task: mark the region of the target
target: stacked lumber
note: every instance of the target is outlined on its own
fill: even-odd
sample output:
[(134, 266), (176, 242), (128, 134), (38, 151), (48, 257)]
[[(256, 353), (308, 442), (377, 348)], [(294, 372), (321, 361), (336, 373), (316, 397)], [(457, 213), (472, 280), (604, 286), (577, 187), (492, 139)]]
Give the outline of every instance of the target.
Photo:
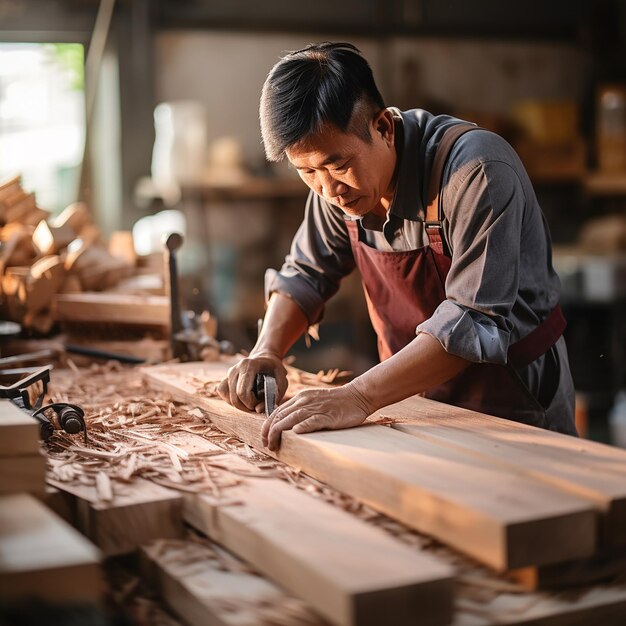
[[(561, 564), (602, 555), (607, 546), (623, 546), (625, 528), (622, 498), (626, 495), (626, 452), (603, 445), (529, 427), (412, 397), (373, 416), (369, 424), (351, 430), (318, 432), (300, 436), (286, 431), (277, 458), (360, 500), (411, 527), (428, 534), (500, 572)], [(214, 425), (258, 449), (262, 448), (260, 433), (263, 419), (255, 414), (239, 411), (216, 398), (212, 388), (226, 373), (225, 365), (205, 363), (154, 367), (145, 371), (146, 379), (181, 400), (192, 402), (208, 413)], [(382, 419), (385, 423), (403, 421), (390, 429), (375, 423)]]
[(123, 238), (118, 236), (114, 242), (116, 251), (122, 256), (115, 256), (103, 245), (99, 231), (92, 221), (87, 207), (82, 203), (71, 204), (57, 217), (51, 217), (48, 212), (37, 206), (34, 193), (28, 193), (22, 188), (20, 176), (15, 176), (0, 183), (0, 261), (1, 299), (0, 313), (4, 318), (19, 322), (27, 328), (46, 335), (54, 323), (54, 294), (102, 290), (115, 285), (132, 272), (132, 264), (127, 260), (128, 255), (119, 243)]
[(99, 566), (99, 553), (87, 540), (35, 498), (25, 494), (0, 496), (0, 597), (4, 602), (35, 598), (57, 603), (72, 602), (99, 603), (103, 592)]
[(141, 549), (143, 575), (152, 582), (168, 605), (190, 626), (258, 626), (262, 624), (289, 624), (293, 626), (323, 626), (322, 620), (309, 609), (303, 602), (291, 597), (274, 584), (258, 575), (248, 566), (212, 542), (195, 537), (191, 539), (174, 541), (158, 541)]
[[(171, 409), (160, 413), (155, 402), (152, 411), (134, 415), (138, 407), (106, 414), (101, 418), (89, 419), (92, 442), (100, 445), (95, 450), (79, 446), (60, 433), (56, 438), (58, 447), (70, 442), (66, 451), (92, 458), (88, 470), (84, 467), (79, 481), (72, 480), (81, 471), (77, 463), (51, 449), (51, 485), (77, 496), (78, 524), (108, 555), (130, 550), (165, 531), (163, 518), (181, 512), (170, 505), (159, 511), (155, 508), (160, 499), (159, 486), (137, 477), (128, 482), (135, 471), (155, 479), (169, 491), (178, 488), (185, 493), (183, 519), (240, 556), (284, 588), (305, 600), (319, 613), (339, 625), (379, 623), (388, 616), (397, 625), (411, 624), (419, 611), (425, 624), (448, 624), (452, 611), (452, 580), (450, 568), (431, 555), (416, 552), (352, 516), (305, 493), (232, 454), (191, 430), (193, 423), (202, 424), (202, 418), (195, 414), (178, 424), (172, 418)], [(87, 503), (90, 520), (98, 518), (99, 530), (79, 518)], [(104, 468), (113, 461), (116, 467)], [(93, 485), (86, 483), (92, 475)]]
[(40, 451), (38, 422), (23, 411), (10, 401), (2, 399), (0, 403), (0, 494), (10, 494), (24, 492), (42, 495), (45, 490), (45, 460)]
[[(86, 409), (91, 434), (89, 442), (58, 432), (47, 445), (51, 478), (67, 493), (76, 489), (76, 502), (88, 496), (114, 519), (122, 510), (114, 505), (116, 496), (126, 494), (140, 506), (150, 507), (146, 486), (131, 487), (138, 480), (158, 484), (178, 492), (185, 500), (181, 511), (186, 521), (236, 553), (253, 568), (304, 601), (332, 623), (345, 623), (345, 606), (359, 607), (359, 598), (369, 604), (371, 610), (359, 612), (357, 623), (404, 623), (396, 599), (409, 598), (408, 581), (394, 578), (412, 558), (429, 557), (453, 567), (458, 580), (454, 591), (455, 626), (494, 624), (555, 625), (581, 623), (592, 613), (598, 623), (618, 623), (626, 605), (626, 588), (614, 582), (607, 586), (581, 589), (576, 595), (540, 594), (526, 591), (518, 582), (511, 582), (344, 494), (311, 478), (300, 471), (255, 451), (252, 447), (217, 429), (206, 417), (231, 410), (214, 396), (211, 389), (230, 363), (224, 362), (220, 371), (202, 364), (187, 367), (169, 366), (148, 370), (168, 373), (179, 384), (183, 378), (199, 393), (182, 403), (172, 402), (161, 380), (150, 389), (140, 379), (140, 373), (109, 365), (83, 371), (53, 372), (53, 400), (66, 401), (69, 394)], [(296, 611), (279, 612), (277, 604), (287, 604), (277, 596), (244, 598), (254, 582), (248, 577), (214, 577), (215, 566), (224, 573), (232, 570), (213, 549), (207, 552), (188, 542), (159, 542), (153, 570), (164, 600), (188, 623), (263, 624), (310, 624)], [(293, 388), (315, 385), (333, 376), (315, 376), (288, 370)], [(412, 612), (406, 623), (429, 623), (437, 617), (428, 602)], [(359, 475), (359, 464), (343, 468), (354, 482), (377, 482), (375, 473)], [(139, 533), (121, 523), (114, 526), (122, 542), (124, 531), (129, 537), (127, 549), (138, 542)], [(368, 583), (390, 569), (395, 573), (380, 583), (388, 585), (377, 594)], [(386, 556), (371, 560), (367, 554), (377, 555), (390, 534), (396, 544)], [(210, 410), (194, 408), (206, 397), (217, 403)], [(420, 569), (421, 583), (415, 589), (424, 591), (428, 569)], [(447, 605), (440, 595), (435, 607), (440, 617)], [(384, 531), (385, 537), (373, 544), (371, 530)], [(344, 439), (343, 447), (359, 447), (360, 440)], [(440, 513), (443, 503), (433, 501), (433, 515)], [(392, 568), (397, 554), (402, 554), (397, 571)], [(387, 607), (382, 620), (375, 607)], [(319, 454), (319, 464), (327, 464), (326, 454)], [(551, 570), (545, 567), (535, 570), (543, 576)], [(229, 593), (221, 586), (229, 580), (232, 587)], [(415, 439), (404, 433), (395, 432), (400, 438)], [(431, 592), (441, 594), (441, 583)], [(79, 488), (92, 487), (90, 494)], [(415, 496), (407, 491), (405, 500)]]

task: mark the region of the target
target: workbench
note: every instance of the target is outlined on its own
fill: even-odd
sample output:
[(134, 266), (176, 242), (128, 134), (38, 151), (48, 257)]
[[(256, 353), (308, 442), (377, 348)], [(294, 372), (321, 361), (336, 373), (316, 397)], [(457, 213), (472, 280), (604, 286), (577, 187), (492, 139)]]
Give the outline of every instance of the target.
[[(460, 439), (463, 428), (449, 428), (444, 419), (477, 419), (435, 402), (428, 405), (429, 418), (419, 417), (422, 398), (413, 399), (411, 419), (400, 424), (390, 418), (394, 409), (371, 416), (369, 425), (357, 429), (300, 436), (287, 432), (278, 458), (264, 454), (255, 443), (258, 416), (243, 414), (216, 399), (213, 387), (228, 364), (161, 365), (149, 370), (110, 365), (79, 369), (70, 362), (70, 369), (52, 371), (51, 399), (77, 403), (85, 408), (90, 440), (57, 432), (43, 449), (47, 462), (48, 504), (97, 545), (105, 558), (109, 591), (123, 605), (144, 616), (158, 614), (160, 601), (188, 624), (453, 624), (457, 626), (480, 626), (490, 624), (624, 624), (626, 619), (626, 562), (610, 558), (599, 575), (603, 583), (580, 585), (581, 563), (592, 565), (581, 557), (594, 548), (586, 543), (592, 510), (574, 496), (527, 498), (528, 516), (540, 505), (545, 510), (570, 511), (556, 523), (576, 536), (539, 544), (540, 554), (528, 548), (515, 555), (516, 540), (535, 529), (550, 533), (553, 522), (518, 520), (520, 534), (503, 553), (498, 546), (463, 545), (460, 537), (471, 537), (471, 510), (487, 502), (509, 470), (502, 464), (482, 496), (468, 494), (471, 476), (480, 476), (486, 455), (501, 451), (500, 463), (515, 463), (512, 453), (528, 433), (502, 427), (501, 419), (489, 424), (490, 436), (501, 437), (495, 446), (479, 420), (473, 422), (472, 437)], [(376, 444), (375, 463), (391, 440), (403, 443), (393, 454), (397, 461), (380, 465), (388, 483), (380, 490), (359, 449)], [(333, 374), (310, 375), (290, 368), (291, 388), (332, 383)], [(458, 448), (472, 439), (476, 454), (459, 469), (456, 482), (445, 477), (450, 459), (468, 458)], [(503, 509), (510, 519), (529, 477), (518, 472), (509, 478), (516, 486)], [(533, 560), (557, 561), (570, 550), (581, 558), (570, 567), (526, 567)], [(606, 450), (618, 490), (625, 455)], [(553, 489), (538, 477), (550, 467), (529, 456), (538, 491)], [(141, 571), (120, 565), (119, 557), (131, 553), (141, 554)], [(439, 484), (415, 464), (436, 461)], [(531, 586), (570, 586), (579, 578), (575, 590), (528, 591)], [(301, 446), (314, 446), (317, 451), (307, 462)], [(413, 516), (398, 522), (397, 510), (412, 511)], [(511, 576), (514, 568), (521, 568), (527, 578)], [(374, 444), (366, 444), (366, 433), (376, 433)], [(595, 450), (590, 442), (580, 442), (582, 450)], [(455, 504), (459, 516), (446, 517)], [(440, 507), (428, 493), (439, 493)], [(455, 521), (455, 536), (445, 529)], [(563, 462), (560, 482), (567, 483)], [(622, 541), (619, 523), (613, 531)], [(421, 422), (421, 432), (409, 434)], [(352, 497), (356, 485), (361, 497)]]

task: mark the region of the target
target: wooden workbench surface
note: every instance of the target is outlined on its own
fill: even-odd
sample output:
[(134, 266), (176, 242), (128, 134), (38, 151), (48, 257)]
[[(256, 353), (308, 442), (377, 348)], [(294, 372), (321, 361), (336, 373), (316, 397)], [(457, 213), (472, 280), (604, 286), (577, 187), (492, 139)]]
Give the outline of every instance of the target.
[[(188, 402), (176, 402), (167, 391), (149, 388), (143, 380), (140, 370), (109, 365), (86, 369), (55, 370), (52, 376), (51, 395), (54, 400), (75, 402), (86, 409), (90, 441), (86, 445), (80, 438), (57, 434), (48, 446), (49, 483), (84, 497), (97, 508), (129, 495), (136, 480), (149, 482), (157, 488), (185, 494), (210, 493), (216, 502), (228, 500), (230, 490), (242, 499), (241, 485), (250, 472), (254, 478), (266, 476), (298, 489), (379, 530), (420, 554), (427, 553), (454, 569), (456, 576), (454, 626), (480, 626), (488, 624), (584, 624), (591, 614), (604, 610), (604, 624), (622, 624), (626, 613), (626, 588), (623, 577), (615, 577), (610, 583), (558, 593), (530, 593), (518, 584), (463, 556), (429, 537), (385, 516), (293, 468), (260, 453), (237, 439), (218, 430), (199, 409)], [(215, 448), (214, 457), (206, 449), (202, 455), (189, 454), (187, 447), (194, 438)], [(238, 457), (253, 468), (242, 472), (218, 455), (220, 450), (231, 458)], [(305, 623), (303, 615), (285, 623)]]

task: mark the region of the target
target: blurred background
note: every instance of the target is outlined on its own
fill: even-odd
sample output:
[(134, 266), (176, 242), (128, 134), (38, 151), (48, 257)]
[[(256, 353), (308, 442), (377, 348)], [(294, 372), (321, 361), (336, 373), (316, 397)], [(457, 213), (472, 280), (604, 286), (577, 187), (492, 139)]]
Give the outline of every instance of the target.
[[(161, 254), (160, 232), (173, 229), (183, 230), (186, 238), (180, 257), (184, 305), (198, 313), (207, 309), (218, 324), (218, 336), (245, 350), (252, 347), (264, 306), (263, 278), (266, 267), (278, 268), (302, 217), (306, 188), (287, 166), (265, 163), (258, 124), (258, 98), (268, 70), (286, 52), (320, 40), (351, 41), (367, 56), (388, 105), (456, 115), (502, 134), (517, 149), (534, 183), (555, 242), (554, 261), (563, 283), (563, 304), (569, 324), (566, 334), (578, 396), (579, 423), (591, 437), (626, 444), (626, 325), (626, 3), (619, 0), (342, 0), (264, 0), (0, 0), (0, 179), (20, 174), (22, 188), (37, 195), (37, 205), (57, 215), (70, 203), (82, 200), (105, 242), (121, 231), (132, 231), (137, 260)], [(357, 278), (353, 275), (328, 307), (317, 343), (296, 345), (297, 364), (306, 369), (337, 367), (359, 373), (376, 362), (375, 344)], [(32, 331), (55, 332), (55, 326)]]

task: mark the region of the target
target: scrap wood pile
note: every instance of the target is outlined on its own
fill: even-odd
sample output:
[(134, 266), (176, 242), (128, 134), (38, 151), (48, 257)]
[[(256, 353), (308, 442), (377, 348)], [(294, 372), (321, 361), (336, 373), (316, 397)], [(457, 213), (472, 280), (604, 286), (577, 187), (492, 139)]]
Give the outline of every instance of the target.
[(123, 278), (133, 273), (134, 258), (128, 244), (120, 253), (118, 248), (113, 255), (103, 243), (99, 230), (94, 224), (87, 208), (83, 203), (73, 203), (55, 218), (37, 205), (34, 193), (29, 193), (22, 188), (20, 176), (15, 176), (0, 183), (0, 253), (1, 311), (3, 318), (20, 322), (23, 326), (42, 334), (49, 332), (55, 320), (54, 300), (55, 294), (73, 294), (85, 291), (99, 291), (114, 286)]
[[(525, 589), (555, 576), (566, 584), (572, 570), (589, 577), (588, 562), (535, 567), (528, 565), (538, 551), (515, 552), (515, 539), (524, 540), (524, 524), (532, 524), (541, 551), (550, 553), (540, 539), (552, 527), (536, 518), (535, 499), (519, 492), (520, 485), (509, 477), (508, 494), (499, 493), (497, 483), (507, 470), (492, 470), (495, 482), (469, 502), (460, 494), (452, 510), (453, 495), (446, 492), (448, 457), (436, 447), (421, 448), (420, 453), (434, 463), (442, 492), (436, 500), (427, 493), (434, 488), (425, 466), (415, 465), (419, 439), (380, 424), (395, 423), (395, 409), (373, 417), (379, 423), (359, 429), (299, 436), (286, 432), (279, 461), (256, 451), (262, 417), (237, 411), (216, 399), (214, 389), (228, 365), (193, 364), (146, 369), (153, 390), (127, 370), (117, 371), (111, 366), (86, 372), (54, 372), (52, 398), (77, 402), (87, 409), (89, 440), (56, 434), (48, 447), (50, 482), (71, 495), (76, 508), (74, 523), (108, 554), (120, 554), (141, 547), (147, 573), (173, 611), (192, 624), (229, 609), (228, 598), (248, 611), (244, 624), (310, 624), (310, 614), (336, 624), (413, 623), (416, 613), (424, 624), (452, 623), (467, 626), (496, 623), (559, 623), (559, 616), (581, 616), (590, 610), (600, 617), (619, 608), (626, 611), (626, 590), (613, 563), (603, 574), (612, 584), (580, 588), (576, 591), (537, 593)], [(430, 537), (443, 536), (434, 525), (426, 536), (417, 529), (434, 518), (442, 528), (455, 519), (461, 535), (477, 521), (491, 533), (496, 519), (509, 543), (510, 559), (525, 564), (526, 579), (512, 580), (451, 550)], [(251, 581), (226, 579), (184, 533), (182, 519), (250, 564), (243, 566), (273, 581), (284, 597), (298, 598), (311, 608), (307, 616), (274, 610), (281, 605), (265, 587), (241, 602)], [(377, 462), (376, 474), (362, 466), (369, 447), (376, 446), (376, 458), (385, 458), (388, 436), (402, 435), (403, 448), (395, 441), (393, 453), (398, 462)], [(494, 558), (490, 539), (474, 534), (475, 547), (464, 551), (485, 562)], [(470, 507), (481, 499), (501, 504), (502, 511), (491, 510), (492, 519), (470, 515)], [(321, 377), (290, 370), (292, 389), (318, 384)], [(463, 475), (481, 463), (460, 464), (456, 461), (457, 491), (468, 490)], [(527, 520), (518, 518), (514, 526), (507, 499), (522, 502)], [(569, 511), (586, 532), (589, 520), (584, 506)], [(386, 496), (387, 506), (355, 487), (356, 483)], [(555, 518), (561, 532), (569, 532), (566, 514)], [(294, 445), (296, 441), (311, 442), (314, 454)], [(319, 483), (312, 464), (327, 471)], [(362, 437), (362, 430), (373, 431), (377, 443)], [(396, 602), (391, 606), (382, 591), (395, 594)], [(405, 468), (401, 477), (389, 478), (402, 464)], [(378, 613), (387, 615), (386, 621), (370, 621)], [(144, 547), (147, 542), (161, 539), (157, 548)], [(358, 455), (342, 460), (351, 447)], [(400, 478), (404, 504), (398, 502)], [(432, 411), (440, 429), (442, 420)], [(620, 471), (616, 459), (611, 471)]]

